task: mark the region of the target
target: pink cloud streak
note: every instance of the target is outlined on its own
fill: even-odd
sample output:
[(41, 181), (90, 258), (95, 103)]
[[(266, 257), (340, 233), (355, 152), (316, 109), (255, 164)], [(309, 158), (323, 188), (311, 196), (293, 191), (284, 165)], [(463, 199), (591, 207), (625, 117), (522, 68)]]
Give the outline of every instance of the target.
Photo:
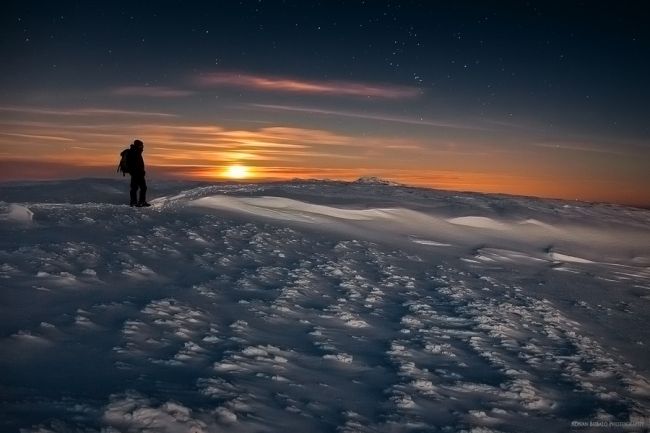
[(357, 82), (337, 81), (310, 81), (279, 77), (263, 76), (235, 73), (206, 73), (201, 75), (196, 79), (199, 84), (205, 86), (225, 86), (240, 87), (266, 91), (283, 91), (288, 92), (346, 96), (371, 97), (394, 99), (413, 98), (421, 95), (422, 91), (415, 87), (387, 85), (376, 85)]
[(37, 107), (13, 106), (0, 106), (0, 112), (14, 112), (32, 114), (52, 115), (61, 116), (88, 116), (109, 115), (130, 116), (153, 117), (178, 117), (174, 114), (155, 112), (148, 112), (118, 109), (98, 108), (79, 108), (67, 109), (63, 108)]
[(162, 98), (171, 98), (188, 96), (196, 93), (192, 91), (160, 86), (125, 86), (113, 89), (113, 93), (120, 96), (138, 96)]

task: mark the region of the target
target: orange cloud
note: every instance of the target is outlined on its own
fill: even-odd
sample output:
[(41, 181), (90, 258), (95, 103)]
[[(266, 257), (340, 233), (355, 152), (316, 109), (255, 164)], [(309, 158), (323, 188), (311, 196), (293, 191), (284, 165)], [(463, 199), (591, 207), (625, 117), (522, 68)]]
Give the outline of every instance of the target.
[(205, 73), (198, 76), (196, 80), (202, 86), (223, 86), (240, 87), (264, 91), (279, 91), (300, 93), (342, 96), (373, 97), (391, 99), (413, 98), (419, 96), (422, 92), (419, 88), (407, 86), (383, 85), (343, 81), (311, 81), (288, 78), (235, 73)]

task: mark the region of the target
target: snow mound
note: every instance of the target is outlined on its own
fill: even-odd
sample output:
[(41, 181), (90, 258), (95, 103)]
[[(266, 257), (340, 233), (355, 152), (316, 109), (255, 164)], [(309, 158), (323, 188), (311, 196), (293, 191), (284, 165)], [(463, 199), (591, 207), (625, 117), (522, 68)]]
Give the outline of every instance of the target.
[(310, 223), (324, 222), (323, 216), (337, 219), (350, 220), (370, 220), (382, 218), (389, 218), (388, 210), (374, 209), (355, 210), (308, 203), (296, 200), (280, 197), (258, 197), (252, 198), (225, 196), (213, 196), (198, 199), (190, 202), (190, 206), (202, 207), (235, 211), (276, 219)]
[(556, 230), (557, 229), (553, 226), (549, 224), (539, 221), (535, 219), (528, 219), (519, 223), (522, 225), (530, 225), (537, 226), (550, 231), (552, 230)]
[(447, 219), (448, 222), (453, 224), (467, 226), (475, 228), (482, 228), (496, 230), (506, 230), (508, 227), (504, 224), (493, 219), (485, 217), (477, 216), (465, 216), (463, 217), (459, 217)]
[(24, 206), (16, 204), (10, 204), (6, 213), (0, 215), (0, 220), (15, 222), (20, 223), (28, 223), (32, 222), (34, 213), (31, 210)]
[(586, 259), (570, 255), (554, 252), (550, 252), (552, 253), (549, 253), (550, 258), (555, 261), (565, 262), (580, 263), (594, 263), (593, 261)]

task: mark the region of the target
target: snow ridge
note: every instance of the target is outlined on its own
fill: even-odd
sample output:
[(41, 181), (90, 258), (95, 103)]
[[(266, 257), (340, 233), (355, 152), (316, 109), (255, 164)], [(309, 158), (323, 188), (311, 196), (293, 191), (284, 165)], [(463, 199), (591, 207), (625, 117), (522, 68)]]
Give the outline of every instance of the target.
[(392, 181), (373, 176), (363, 176), (352, 182), (357, 184), (372, 185), (377, 185), (398, 186), (402, 186), (402, 184)]

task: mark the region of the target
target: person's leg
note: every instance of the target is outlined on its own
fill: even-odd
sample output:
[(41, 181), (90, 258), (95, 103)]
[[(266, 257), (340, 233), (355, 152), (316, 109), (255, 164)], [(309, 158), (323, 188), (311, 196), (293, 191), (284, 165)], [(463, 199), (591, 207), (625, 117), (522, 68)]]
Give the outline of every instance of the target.
[(139, 185), (137, 176), (131, 176), (130, 189), (130, 206), (134, 206), (137, 205), (137, 192)]
[(142, 176), (139, 180), (140, 195), (139, 196), (139, 204), (143, 204), (146, 203), (146, 196), (147, 188), (146, 181), (144, 176)]

